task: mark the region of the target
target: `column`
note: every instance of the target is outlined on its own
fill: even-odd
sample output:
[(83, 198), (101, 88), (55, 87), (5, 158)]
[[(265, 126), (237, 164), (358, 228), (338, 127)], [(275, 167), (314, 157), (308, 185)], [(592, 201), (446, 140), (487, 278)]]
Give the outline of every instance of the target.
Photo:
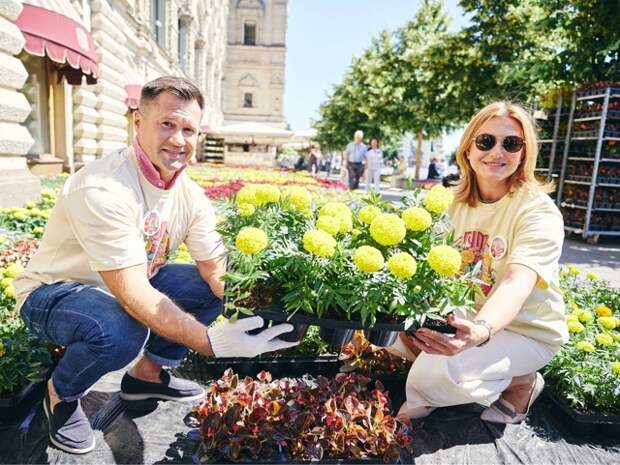
[(27, 169), (26, 156), (34, 141), (27, 128), (22, 124), (26, 119), (31, 111), (30, 106), (26, 98), (20, 91), (28, 77), (23, 63), (15, 56), (20, 53), (24, 45), (24, 39), (21, 32), (13, 22), (20, 15), (22, 8), (22, 0), (2, 0), (0, 4), (0, 206), (17, 206), (40, 197), (41, 187), (39, 178), (31, 174)]

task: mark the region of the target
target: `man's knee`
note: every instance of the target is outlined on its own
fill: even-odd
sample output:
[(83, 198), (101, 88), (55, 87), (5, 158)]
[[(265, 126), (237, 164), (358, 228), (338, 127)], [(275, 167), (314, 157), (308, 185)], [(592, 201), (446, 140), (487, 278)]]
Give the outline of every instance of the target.
[(97, 335), (87, 342), (92, 351), (96, 352), (99, 357), (104, 358), (112, 369), (118, 369), (122, 368), (131, 362), (140, 352), (145, 344), (149, 334), (149, 330), (137, 321), (127, 315), (127, 318), (122, 318), (114, 324), (105, 326), (100, 328)]

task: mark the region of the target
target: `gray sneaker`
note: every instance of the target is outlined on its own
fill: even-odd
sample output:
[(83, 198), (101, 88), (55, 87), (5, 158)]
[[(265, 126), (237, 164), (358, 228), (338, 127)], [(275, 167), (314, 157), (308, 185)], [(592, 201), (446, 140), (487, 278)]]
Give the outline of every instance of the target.
[(53, 445), (66, 452), (74, 454), (85, 454), (91, 451), (95, 448), (95, 443), (94, 434), (89, 421), (81, 407), (79, 400), (68, 402), (60, 401), (51, 412), (49, 394), (46, 390), (43, 406), (49, 425), (49, 438)]
[(178, 401), (191, 401), (200, 399), (204, 397), (205, 391), (200, 385), (195, 382), (171, 376), (167, 371), (161, 369), (160, 376), (162, 383), (147, 382), (133, 377), (127, 373), (122, 377), (120, 397), (125, 400), (132, 401), (151, 399), (169, 400)]

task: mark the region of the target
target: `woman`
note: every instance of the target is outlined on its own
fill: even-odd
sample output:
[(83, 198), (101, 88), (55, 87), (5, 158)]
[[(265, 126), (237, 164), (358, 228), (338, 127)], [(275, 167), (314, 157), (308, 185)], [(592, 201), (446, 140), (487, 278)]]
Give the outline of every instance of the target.
[(376, 192), (379, 192), (380, 188), (380, 182), (381, 170), (383, 167), (383, 153), (380, 147), (380, 140), (374, 136), (370, 141), (371, 148), (366, 152), (365, 159), (367, 181), (366, 188), (369, 192), (372, 183)]
[(308, 170), (312, 176), (316, 176), (319, 172), (319, 168), (320, 154), (315, 145), (310, 147), (309, 157)]
[(540, 183), (533, 177), (538, 152), (533, 120), (523, 108), (512, 103), (496, 102), (485, 107), (471, 120), (463, 134), (457, 154), (457, 161), (463, 177), (455, 189), (455, 201), (449, 211), (456, 234), (457, 242), (463, 249), (464, 264), (471, 269), (481, 262), (479, 279), (483, 281), (484, 299), (478, 299), (476, 315), (451, 314), (447, 321), (457, 330), (455, 335), (442, 334), (425, 328), (418, 329), (412, 337), (403, 335), (396, 347), (416, 358), (407, 379), (407, 400), (400, 410), (401, 417), (421, 418), (437, 407), (476, 402), (487, 406), (480, 417), (484, 420), (502, 423), (517, 423), (524, 419), (531, 405), (542, 390), (545, 382), (537, 371), (546, 365), (568, 339), (564, 316), (564, 307), (558, 279), (558, 261), (561, 253), (564, 233), (561, 214), (547, 194), (552, 186)]

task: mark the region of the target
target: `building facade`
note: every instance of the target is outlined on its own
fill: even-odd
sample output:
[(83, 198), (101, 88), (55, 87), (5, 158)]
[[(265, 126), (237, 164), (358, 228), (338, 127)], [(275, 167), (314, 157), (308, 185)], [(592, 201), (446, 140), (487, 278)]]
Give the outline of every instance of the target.
[(285, 125), (283, 110), (287, 20), (287, 0), (229, 0), (226, 61), (223, 85), (224, 98), (223, 103), (225, 125), (246, 122), (256, 122), (283, 129)]

